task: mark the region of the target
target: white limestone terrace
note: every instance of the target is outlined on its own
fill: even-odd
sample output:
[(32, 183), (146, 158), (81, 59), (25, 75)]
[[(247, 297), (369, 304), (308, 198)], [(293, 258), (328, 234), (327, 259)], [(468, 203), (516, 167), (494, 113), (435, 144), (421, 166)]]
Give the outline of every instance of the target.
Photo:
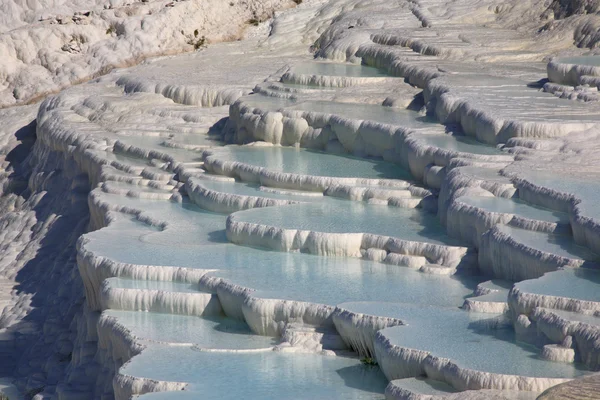
[[(374, 335), (372, 347), (383, 371), (390, 380), (424, 375), (448, 383), (458, 390), (481, 389), (540, 391), (559, 383), (566, 378), (582, 374), (572, 365), (546, 362), (535, 356), (523, 357), (524, 353), (536, 354), (536, 349), (515, 345), (514, 331), (506, 326), (498, 315), (468, 312), (437, 307), (428, 307), (390, 303), (376, 303), (361, 302), (343, 304), (339, 306), (343, 311), (339, 319), (347, 320), (354, 315), (358, 316), (377, 312), (382, 318), (401, 319), (402, 324), (382, 329)], [(492, 356), (497, 350), (498, 356)], [(520, 360), (516, 363), (514, 357)]]
[(600, 70), (598, 67), (600, 64), (598, 55), (589, 55), (587, 56), (557, 57), (552, 59), (548, 64), (548, 74), (549, 82), (544, 85), (544, 90), (554, 94), (559, 97), (572, 100), (587, 101), (598, 101), (598, 89)]
[[(268, 247), (280, 251), (300, 251), (321, 255), (336, 256), (365, 257), (395, 264), (404, 265), (403, 255), (427, 260), (422, 268), (426, 269), (428, 264), (440, 265), (453, 270), (457, 268), (473, 268), (473, 254), (469, 254), (468, 249), (447, 237), (435, 217), (419, 210), (388, 207), (384, 205), (366, 205), (359, 203), (340, 202), (326, 205), (308, 204), (290, 205), (273, 209), (257, 209), (233, 213), (227, 218), (227, 237), (232, 243)], [(372, 224), (368, 221), (378, 221)]]
[(56, 0), (24, 2), (10, 0), (2, 3), (0, 15), (0, 51), (3, 55), (0, 65), (0, 108), (27, 102), (77, 83), (94, 78), (115, 68), (134, 65), (151, 56), (168, 55), (201, 49), (207, 44), (238, 39), (242, 37), (251, 20), (262, 21), (271, 17), (275, 11), (292, 7), (297, 5), (292, 0), (247, 2), (235, 0), (229, 2), (215, 1), (119, 1), (68, 1)]
[(508, 303), (508, 295), (512, 285), (511, 281), (494, 280), (479, 283), (475, 292), (476, 296), (465, 299), (465, 303), (463, 305), (463, 309), (481, 313), (487, 313), (502, 314), (508, 312), (509, 308)]
[[(239, 397), (240, 392), (265, 396), (368, 398), (381, 396), (386, 382), (377, 369), (340, 356), (349, 350), (373, 358), (389, 379), (422, 375), (458, 390), (488, 390), (473, 395), (519, 397), (513, 391), (537, 392), (599, 366), (594, 277), (598, 250), (593, 180), (596, 172), (597, 104), (568, 102), (538, 90), (545, 72), (542, 58), (564, 51), (576, 53), (569, 38), (573, 19), (550, 23), (542, 3), (405, 2), (343, 0), (306, 2), (253, 31), (257, 36), (180, 58), (165, 59), (110, 75), (50, 97), (39, 106), (36, 143), (29, 158), (8, 156), (9, 168), (23, 168), (7, 180), (6, 222), (10, 233), (2, 239), (7, 248), (7, 281), (48, 286), (45, 297), (16, 288), (1, 316), (10, 355), (20, 357), (13, 371), (19, 390), (55, 398), (126, 398), (151, 391), (178, 390), (147, 398), (193, 397), (195, 390), (210, 398)], [(272, 339), (247, 335), (238, 341), (199, 316), (236, 319), (221, 324), (283, 340), (272, 352)], [(39, 269), (22, 265), (44, 246), (55, 267), (37, 279)], [(287, 249), (300, 249), (321, 255), (350, 255), (361, 258), (328, 257), (239, 246), (228, 241)], [(442, 276), (465, 262), (489, 276)], [(47, 241), (56, 213), (66, 216), (60, 241)], [(512, 283), (475, 285), (492, 277), (518, 281), (508, 296), (509, 311), (501, 300)], [(268, 144), (205, 150), (232, 141), (243, 143), (260, 140)], [(247, 341), (260, 343), (249, 353), (227, 352)], [(7, 132), (26, 118), (6, 112)], [(244, 241), (234, 237), (252, 224), (259, 227)], [(253, 152), (264, 155), (245, 164), (238, 154)], [(542, 291), (545, 280), (560, 275), (557, 283)], [(339, 61), (361, 62), (375, 68), (343, 64)], [(47, 318), (38, 314), (60, 307)], [(310, 61), (312, 53), (329, 60)], [(533, 343), (525, 348), (514, 339)], [(192, 203), (221, 213), (203, 211)]]

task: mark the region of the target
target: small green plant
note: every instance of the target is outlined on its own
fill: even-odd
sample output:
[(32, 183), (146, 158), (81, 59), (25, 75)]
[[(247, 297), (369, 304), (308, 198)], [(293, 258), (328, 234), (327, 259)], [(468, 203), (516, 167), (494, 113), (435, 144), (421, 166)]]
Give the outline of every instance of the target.
[(198, 33), (199, 35), (198, 29), (196, 29), (193, 34), (194, 35), (193, 39), (191, 36), (188, 40), (187, 43), (193, 46), (195, 50), (197, 50), (206, 46), (206, 42), (207, 42), (206, 38), (204, 35), (199, 38), (198, 37)]
[(111, 34), (115, 33), (115, 28), (112, 26), (111, 26), (106, 30), (106, 34), (109, 35), (113, 35)]
[(253, 12), (253, 14), (252, 18), (247, 21), (249, 25), (258, 26), (260, 23), (261, 22), (256, 13), (257, 12)]
[(377, 366), (378, 364), (375, 359), (374, 359), (370, 357), (365, 357), (360, 360), (363, 365), (370, 366)]

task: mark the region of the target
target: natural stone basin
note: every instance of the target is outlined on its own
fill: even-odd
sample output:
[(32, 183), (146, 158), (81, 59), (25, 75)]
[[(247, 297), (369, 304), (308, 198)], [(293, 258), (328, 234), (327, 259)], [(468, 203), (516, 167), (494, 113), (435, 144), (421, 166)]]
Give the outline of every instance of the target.
[[(148, 151), (155, 151), (168, 156), (180, 162), (197, 162), (201, 160), (201, 153), (197, 151), (165, 145), (169, 142), (169, 137), (139, 136), (119, 136), (117, 144), (118, 148), (117, 151), (124, 151), (121, 149), (128, 149), (132, 146), (138, 148)], [(211, 147), (211, 142), (208, 140), (205, 147)], [(212, 142), (212, 145), (221, 145), (217, 142)]]
[(374, 205), (348, 201), (341, 201), (330, 204), (297, 204), (268, 209), (253, 209), (231, 214), (230, 219), (239, 222), (272, 226), (285, 229), (333, 233), (369, 233), (400, 238), (404, 240), (442, 244), (457, 244), (457, 242), (447, 236), (444, 229), (438, 221), (436, 216), (418, 209), (398, 208), (385, 205)]
[(484, 398), (512, 400), (536, 400), (538, 396), (537, 392), (509, 390), (465, 391), (458, 391), (449, 384), (428, 378), (419, 377), (417, 378), (408, 378), (392, 380), (386, 389), (386, 394), (390, 394), (396, 398), (412, 398), (407, 396), (424, 397), (429, 398), (431, 395), (434, 399), (441, 398), (448, 400), (476, 400)]
[[(187, 236), (188, 243), (179, 247), (175, 247), (171, 245), (161, 245), (162, 239), (175, 241), (186, 239), (181, 235), (155, 229), (139, 221), (122, 218), (117, 223), (113, 223), (110, 227), (93, 232), (86, 235), (89, 240), (84, 246), (86, 250), (122, 263), (152, 266), (174, 266), (187, 268), (204, 269), (214, 267), (199, 261), (193, 253), (198, 254), (201, 248), (206, 247), (205, 251), (210, 254), (230, 246), (223, 244), (226, 239), (223, 231), (214, 233), (212, 238), (216, 238), (216, 242), (212, 242), (210, 233), (203, 235)], [(145, 240), (149, 235), (155, 235), (156, 241)], [(114, 240), (116, 231), (120, 235), (118, 240)], [(224, 227), (225, 217), (221, 216), (221, 220)]]
[(427, 117), (422, 115), (415, 111), (381, 106), (376, 104), (365, 104), (322, 101), (317, 100), (313, 101), (304, 101), (287, 108), (289, 110), (294, 110), (335, 115), (354, 120), (367, 120), (387, 124), (411, 128), (420, 128), (426, 126), (430, 121)]
[(250, 196), (261, 197), (280, 200), (288, 200), (302, 202), (328, 201), (331, 199), (320, 196), (314, 196), (319, 193), (306, 192), (306, 196), (303, 192), (295, 192), (291, 190), (288, 190), (283, 193), (279, 193), (275, 190), (241, 182), (232, 182), (205, 180), (202, 180), (197, 183), (210, 190), (217, 192), (232, 194), (243, 196)]
[(185, 134), (183, 135), (176, 135), (170, 138), (165, 143), (176, 147), (180, 147), (193, 149), (196, 148), (200, 149), (201, 148), (219, 146), (223, 144), (219, 139), (218, 135), (202, 134)]
[(204, 317), (177, 315), (149, 312), (107, 310), (102, 315), (116, 318), (119, 323), (127, 328), (135, 336), (142, 339), (165, 343), (184, 343), (193, 345), (203, 349), (235, 350), (254, 349), (266, 349), (271, 348), (278, 342), (270, 337), (254, 335), (245, 323), (224, 317)]
[(535, 184), (568, 194), (576, 193), (577, 198), (582, 200), (577, 206), (584, 216), (600, 220), (600, 207), (597, 207), (597, 200), (600, 195), (600, 184), (598, 181), (599, 175), (592, 175), (585, 179), (585, 177), (572, 176), (569, 174), (562, 174), (558, 172), (536, 171), (524, 171), (520, 176)]
[(207, 158), (211, 158), (225, 161), (242, 163), (264, 168), (270, 171), (324, 177), (350, 178), (355, 177), (373, 179), (410, 179), (411, 177), (408, 171), (397, 165), (379, 160), (359, 158), (345, 155), (337, 155), (316, 151), (290, 147), (268, 146), (225, 146), (227, 147), (211, 150)]
[(524, 293), (539, 295), (560, 297), (576, 299), (585, 301), (600, 302), (600, 291), (598, 290), (600, 283), (600, 271), (582, 268), (565, 268), (565, 269), (547, 273), (540, 278), (522, 281), (515, 284), (515, 288)]
[(443, 396), (459, 392), (451, 386), (443, 382), (420, 377), (418, 378), (410, 378), (400, 379), (392, 381), (392, 385), (398, 388), (401, 388), (416, 394), (435, 396)]
[(337, 63), (315, 62), (306, 62), (293, 65), (291, 71), (296, 74), (332, 76), (364, 77), (387, 77), (388, 75), (382, 70), (372, 67), (364, 65)]
[(412, 136), (422, 142), (428, 145), (446, 150), (458, 152), (482, 155), (498, 155), (503, 154), (502, 151), (492, 146), (487, 145), (467, 136), (440, 134), (419, 134)]
[[(173, 398), (236, 399), (247, 397), (250, 392), (253, 398), (262, 399), (382, 399), (387, 381), (378, 368), (362, 365), (358, 359), (314, 354), (284, 353), (274, 352), (242, 353), (202, 352), (186, 347), (153, 346), (134, 358), (119, 371), (124, 374), (165, 381), (190, 382), (186, 390), (196, 393), (187, 397), (186, 393)], [(171, 398), (172, 393), (150, 395), (148, 399), (164, 399)], [(235, 385), (239, 381), (245, 385)]]
[(572, 57), (561, 57), (553, 60), (559, 63), (570, 64), (584, 65), (593, 66), (600, 66), (600, 56), (574, 56)]
[(468, 196), (461, 196), (456, 201), (491, 212), (512, 214), (534, 220), (547, 221), (547, 222), (568, 224), (569, 220), (568, 215), (564, 213), (536, 206), (514, 198), (509, 199), (500, 197)]
[(564, 257), (574, 259), (579, 259), (592, 261), (598, 259), (598, 256), (590, 251), (586, 248), (575, 244), (570, 236), (545, 233), (516, 228), (504, 225), (497, 225), (496, 228), (501, 232), (510, 236), (517, 242), (525, 245), (534, 249)]
[(244, 96), (237, 100), (237, 102), (247, 107), (259, 109), (261, 111), (280, 111), (297, 104), (297, 100), (292, 98), (286, 98), (257, 94), (252, 95)]
[(151, 168), (149, 160), (138, 158), (128, 155), (120, 153), (107, 152), (103, 151), (87, 150), (91, 153), (97, 155), (111, 163), (115, 161), (120, 164), (124, 164), (135, 168), (139, 167), (136, 169)]
[[(424, 274), (411, 269), (354, 258), (337, 258), (321, 257), (308, 254), (267, 251), (220, 242), (221, 233), (218, 229), (225, 226), (225, 215), (200, 212), (206, 232), (191, 233), (176, 228), (183, 223), (195, 222), (196, 212), (183, 208), (179, 204), (162, 201), (144, 201), (128, 197), (127, 204), (132, 207), (147, 203), (147, 209), (158, 214), (169, 215), (172, 229), (160, 231), (134, 219), (120, 218), (108, 227), (85, 235), (89, 240), (84, 246), (87, 251), (120, 263), (150, 266), (178, 266), (191, 269), (220, 269), (212, 275), (226, 278), (236, 284), (259, 290), (253, 295), (262, 297), (306, 301), (322, 304), (335, 305), (342, 302), (363, 299), (372, 300), (461, 305), (465, 297), (471, 294), (481, 279), (477, 277), (452, 277)], [(121, 279), (114, 278), (109, 281), (110, 287), (187, 292), (194, 292), (193, 284)], [(174, 243), (179, 241), (186, 244), (176, 246), (156, 245), (168, 240)], [(146, 240), (149, 234), (154, 235), (152, 243)], [(177, 213), (168, 211), (181, 207)], [(361, 204), (339, 201), (344, 204)], [(115, 232), (120, 232), (116, 241)]]
[(352, 258), (339, 258), (321, 257), (307, 254), (275, 252), (239, 247), (239, 252), (230, 254), (222, 269), (209, 274), (220, 277), (240, 286), (258, 289), (251, 294), (256, 297), (265, 298), (295, 300), (320, 304), (335, 305), (349, 301), (363, 300), (397, 301), (424, 304), (449, 305), (461, 306), (466, 296), (472, 293), (481, 278), (469, 276), (449, 276), (430, 274), (424, 274), (412, 269)]
[(194, 283), (187, 283), (167, 281), (141, 280), (137, 280), (122, 278), (118, 278), (110, 278), (105, 281), (108, 286), (112, 288), (148, 290), (156, 290), (172, 292), (191, 293), (197, 293), (199, 290), (198, 285)]
[(436, 357), (448, 358), (460, 367), (471, 370), (500, 374), (550, 378), (572, 378), (584, 374), (576, 365), (551, 362), (538, 358), (538, 349), (516, 342), (513, 328), (498, 321), (497, 316), (463, 311), (455, 309), (407, 304), (377, 303), (360, 302), (339, 305), (342, 308), (357, 313), (382, 316), (400, 319), (407, 324), (384, 329), (379, 333), (395, 346), (425, 351)]
[(476, 179), (481, 179), (486, 181), (490, 181), (505, 184), (511, 184), (511, 180), (508, 178), (500, 175), (499, 171), (494, 169), (488, 168), (482, 168), (478, 166), (465, 166), (458, 169), (463, 173), (472, 176)]
[(159, 230), (147, 231), (138, 237), (140, 241), (148, 242), (161, 247), (188, 245), (213, 244), (226, 241), (224, 229), (224, 216), (206, 211), (187, 201), (179, 203), (121, 196), (106, 193), (96, 194), (95, 198), (102, 202), (109, 203), (124, 210), (143, 210), (141, 216), (150, 219)]
[[(363, 299), (370, 300), (411, 302), (411, 303), (461, 306), (466, 297), (472, 293), (481, 278), (472, 276), (449, 276), (421, 273), (412, 269), (352, 258), (328, 258), (306, 254), (269, 251), (234, 245), (214, 245), (180, 250), (178, 258), (169, 259), (173, 254), (160, 255), (155, 252), (144, 258), (138, 258), (139, 264), (156, 265), (171, 265), (174, 260), (180, 265), (190, 268), (219, 268), (210, 275), (224, 278), (232, 283), (258, 290), (252, 294), (256, 297), (293, 300), (331, 305)], [(111, 278), (109, 282), (110, 287), (119, 288), (193, 293), (198, 291), (198, 284)], [(121, 244), (97, 250), (98, 254), (121, 262), (134, 262), (138, 254), (151, 246), (125, 240)], [(96, 249), (93, 240), (91, 248)]]

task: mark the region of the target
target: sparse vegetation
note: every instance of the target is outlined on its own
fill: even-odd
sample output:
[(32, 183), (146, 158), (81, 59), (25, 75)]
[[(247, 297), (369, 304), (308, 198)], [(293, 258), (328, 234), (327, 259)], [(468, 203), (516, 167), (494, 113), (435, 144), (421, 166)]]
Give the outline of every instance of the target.
[(200, 30), (196, 29), (193, 32), (193, 37), (189, 37), (187, 41), (187, 43), (193, 46), (195, 50), (197, 50), (203, 47), (205, 47), (207, 41), (205, 36), (198, 37), (199, 35), (199, 31)]
[(363, 365), (370, 366), (377, 366), (378, 364), (375, 359), (374, 359), (370, 357), (365, 357), (360, 360)]
[(2, 393), (0, 393), (0, 400), (9, 400), (8, 396)]
[(262, 22), (258, 17), (256, 13), (257, 12), (253, 12), (253, 17), (247, 21), (249, 25), (257, 26)]
[(111, 34), (115, 33), (115, 28), (112, 26), (111, 26), (106, 30), (106, 34), (109, 35), (113, 35)]

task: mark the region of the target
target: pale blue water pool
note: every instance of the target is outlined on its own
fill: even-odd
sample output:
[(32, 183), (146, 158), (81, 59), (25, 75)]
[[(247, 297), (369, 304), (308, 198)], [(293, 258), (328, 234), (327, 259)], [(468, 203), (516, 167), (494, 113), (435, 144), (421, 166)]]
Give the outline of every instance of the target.
[(361, 313), (380, 315), (399, 318), (407, 323), (407, 325), (388, 328), (381, 331), (394, 345), (431, 352), (435, 356), (449, 358), (461, 367), (481, 371), (494, 373), (535, 377), (564, 378), (572, 378), (585, 374), (577, 365), (551, 362), (541, 359), (536, 348), (516, 342), (515, 335), (511, 327), (495, 327), (493, 320), (497, 316), (438, 307), (407, 304), (388, 304), (359, 302), (340, 305), (342, 308)]
[(592, 263), (598, 260), (598, 256), (584, 247), (576, 245), (572, 237), (563, 235), (551, 234), (543, 232), (532, 231), (513, 227), (505, 225), (497, 225), (496, 228), (500, 231), (511, 236), (514, 240), (527, 246), (544, 252), (558, 255), (563, 257), (586, 260)]
[(196, 147), (200, 148), (207, 147), (222, 146), (223, 142), (220, 141), (220, 137), (218, 135), (210, 134), (183, 134), (181, 135), (176, 135), (170, 138), (168, 142), (173, 144), (177, 146)]
[(490, 168), (484, 168), (477, 166), (467, 166), (459, 168), (462, 173), (472, 176), (477, 179), (479, 179), (501, 183), (511, 184), (511, 180), (508, 178), (501, 175), (498, 170)]
[[(128, 205), (138, 207), (143, 203), (152, 215), (168, 215), (172, 227), (164, 231), (159, 231), (133, 219), (123, 217), (107, 228), (86, 235), (92, 240), (84, 246), (96, 254), (119, 262), (145, 265), (176, 266), (199, 269), (221, 269), (216, 274), (241, 285), (259, 290), (255, 296), (305, 301), (333, 305), (342, 302), (361, 299), (461, 305), (465, 297), (471, 294), (481, 279), (477, 277), (453, 277), (425, 274), (406, 268), (351, 258), (330, 258), (306, 254), (269, 251), (234, 245), (223, 241), (221, 227), (225, 226), (226, 216), (185, 208), (179, 204), (163, 201), (133, 199), (124, 199)], [(115, 280), (114, 284), (124, 287), (155, 288), (165, 290), (170, 286), (179, 290), (183, 284), (154, 283), (141, 281)], [(187, 224), (198, 225), (198, 231), (178, 228)], [(337, 201), (342, 204), (363, 204), (343, 201)]]
[(211, 244), (228, 242), (225, 235), (225, 216), (206, 211), (186, 200), (182, 203), (122, 196), (114, 194), (105, 193), (96, 191), (97, 197), (105, 202), (134, 210), (143, 210), (142, 216), (151, 218), (165, 228), (161, 230), (146, 230), (138, 236), (140, 241), (147, 242), (160, 247)]
[(506, 213), (530, 219), (556, 223), (569, 224), (569, 218), (567, 214), (537, 206), (530, 204), (515, 198), (510, 199), (498, 197), (468, 196), (462, 196), (457, 199), (457, 201), (488, 211), (498, 213)]
[(237, 221), (273, 226), (281, 228), (333, 233), (368, 233), (395, 237), (406, 240), (442, 244), (459, 245), (458, 241), (447, 236), (436, 216), (418, 209), (401, 208), (384, 205), (373, 205), (360, 202), (340, 201), (333, 204), (297, 204), (265, 209), (258, 208), (236, 212), (230, 215)]
[(412, 269), (378, 263), (360, 259), (324, 257), (306, 254), (273, 252), (252, 249), (228, 254), (232, 257), (224, 263), (223, 269), (209, 274), (224, 278), (239, 285), (256, 289), (254, 297), (294, 300), (333, 305), (349, 301), (368, 300), (461, 306), (466, 296), (470, 296), (481, 278), (472, 276), (447, 276), (421, 273)]
[(588, 177), (582, 176), (573, 176), (570, 174), (564, 174), (554, 171), (539, 171), (534, 170), (524, 172), (519, 175), (532, 183), (558, 191), (569, 194), (574, 194), (577, 198), (583, 201), (578, 205), (584, 216), (600, 220), (600, 207), (597, 207), (597, 200), (600, 196), (600, 175), (592, 174)]
[(170, 292), (191, 293), (196, 293), (199, 291), (198, 284), (190, 283), (165, 281), (137, 280), (113, 277), (114, 278), (109, 278), (105, 281), (108, 286), (112, 288), (148, 290), (157, 290)]
[(100, 156), (110, 162), (116, 161), (116, 162), (134, 167), (146, 168), (151, 166), (148, 160), (143, 159), (130, 156), (120, 153), (115, 153), (107, 151), (91, 150), (87, 150), (92, 153)]
[(412, 110), (387, 107), (375, 104), (369, 104), (337, 102), (315, 100), (302, 102), (287, 108), (293, 110), (309, 111), (340, 116), (356, 120), (366, 120), (405, 127), (421, 128), (434, 121)]
[[(224, 278), (236, 284), (258, 290), (252, 294), (257, 297), (294, 300), (333, 305), (348, 301), (373, 300), (461, 306), (466, 297), (470, 296), (482, 278), (474, 276), (447, 276), (421, 273), (411, 269), (352, 258), (327, 258), (308, 254), (275, 252), (233, 245), (215, 245), (198, 247), (176, 253), (143, 255), (137, 262), (152, 265), (179, 265), (190, 268), (219, 268), (212, 275)], [(152, 289), (179, 292), (195, 292), (193, 284), (111, 278), (109, 282), (112, 287), (139, 289)], [(102, 255), (124, 262), (133, 262), (144, 249), (134, 247), (134, 243), (123, 242), (119, 246), (101, 250)]]
[(600, 56), (574, 56), (572, 57), (561, 57), (556, 60), (560, 63), (575, 64), (581, 65), (596, 66), (600, 66)]
[(600, 317), (573, 312), (571, 312), (560, 310), (549, 310), (554, 314), (566, 320), (584, 323), (589, 325), (596, 326), (600, 327)]
[(351, 177), (378, 179), (411, 179), (410, 173), (398, 165), (379, 160), (360, 158), (344, 155), (338, 155), (311, 150), (289, 147), (270, 146), (266, 147), (244, 146), (227, 146), (222, 148), (211, 150), (211, 157), (225, 161), (237, 162), (265, 168), (272, 171), (305, 175), (332, 177)]
[(499, 155), (506, 154), (497, 148), (480, 142), (472, 138), (465, 136), (442, 134), (437, 135), (433, 134), (422, 134), (413, 136), (422, 142), (431, 146), (451, 151), (483, 155)]
[(106, 310), (103, 314), (117, 319), (119, 323), (125, 326), (138, 338), (153, 341), (167, 343), (183, 343), (190, 344), (202, 349), (232, 350), (255, 349), (265, 349), (273, 347), (279, 342), (273, 338), (253, 334), (249, 328), (244, 322), (236, 321), (226, 317), (207, 317), (189, 316), (147, 312), (128, 311)]
[(205, 180), (197, 180), (196, 182), (207, 189), (219, 192), (245, 196), (250, 196), (281, 200), (290, 200), (300, 202), (323, 202), (330, 201), (333, 199), (322, 196), (307, 196), (300, 193), (296, 194), (292, 191), (286, 191), (286, 194), (277, 193), (272, 191), (262, 190), (260, 186), (241, 182), (232, 182)]
[[(266, 352), (244, 354), (200, 352), (187, 347), (152, 346), (123, 367), (121, 373), (159, 380), (189, 382), (188, 391), (195, 392), (196, 398), (209, 399), (232, 399), (249, 398), (269, 400), (282, 399), (348, 399), (352, 400), (375, 399), (382, 399), (387, 382), (385, 378), (378, 368), (363, 366), (358, 359), (310, 354)], [(171, 398), (168, 393), (146, 396), (151, 399), (164, 399)], [(193, 398), (194, 395), (181, 392), (175, 398)]]
[(564, 268), (566, 269), (546, 273), (541, 278), (526, 280), (515, 283), (515, 287), (526, 293), (571, 298), (583, 300), (600, 302), (600, 271), (582, 268)]

